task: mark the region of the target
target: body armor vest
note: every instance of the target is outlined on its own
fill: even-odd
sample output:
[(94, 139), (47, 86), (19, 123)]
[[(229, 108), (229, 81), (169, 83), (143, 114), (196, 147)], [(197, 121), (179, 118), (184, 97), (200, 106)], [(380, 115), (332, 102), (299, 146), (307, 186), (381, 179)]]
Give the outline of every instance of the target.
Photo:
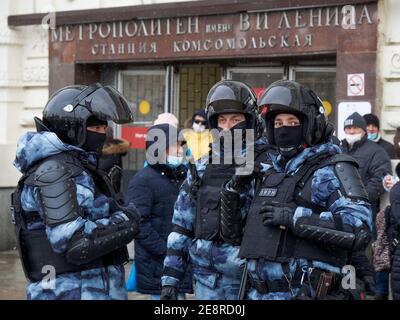
[(223, 184), (233, 176), (235, 172), (235, 168), (234, 164), (225, 165), (227, 164), (208, 164), (201, 179), (201, 184), (197, 192), (196, 203), (195, 239), (216, 240), (219, 238), (220, 222), (220, 200), (221, 196), (220, 194)]
[(292, 258), (302, 258), (321, 261), (332, 264), (336, 266), (345, 265), (349, 253), (343, 249), (324, 246), (320, 246), (313, 242), (297, 238), (291, 231), (282, 227), (274, 226), (264, 226), (261, 215), (259, 213), (263, 204), (269, 204), (273, 205), (280, 204), (294, 208), (300, 206), (312, 209), (314, 213), (329, 210), (314, 204), (311, 200), (311, 187), (313, 175), (316, 170), (333, 162), (326, 161), (327, 155), (325, 154), (312, 160), (311, 162), (307, 162), (293, 175), (288, 175), (284, 173), (277, 173), (272, 169), (266, 172), (264, 179), (257, 190), (247, 218), (244, 234), (239, 255), (243, 258), (256, 259), (260, 258), (272, 261), (281, 262), (287, 262)]
[[(15, 226), (17, 245), (22, 265), (26, 278), (33, 282), (41, 281), (46, 271), (42, 268), (49, 265), (53, 267), (57, 275), (65, 273), (75, 272), (112, 265), (119, 265), (128, 261), (128, 255), (126, 247), (121, 248), (89, 263), (79, 266), (69, 263), (63, 254), (54, 253), (46, 234), (45, 228), (31, 230), (27, 227), (29, 222), (41, 220), (40, 216), (38, 212), (34, 213), (30, 212), (28, 215), (23, 211), (20, 198), (24, 185), (33, 186), (33, 178), (36, 170), (43, 161), (33, 166), (27, 173), (23, 175), (19, 181), (16, 189), (11, 196), (11, 208), (12, 220)], [(73, 177), (81, 174), (85, 169), (78, 159), (65, 153), (64, 153), (44, 159), (44, 161), (51, 159), (56, 159), (63, 162), (73, 170)], [(111, 189), (110, 194), (116, 193)], [(105, 183), (107, 186), (111, 183)]]

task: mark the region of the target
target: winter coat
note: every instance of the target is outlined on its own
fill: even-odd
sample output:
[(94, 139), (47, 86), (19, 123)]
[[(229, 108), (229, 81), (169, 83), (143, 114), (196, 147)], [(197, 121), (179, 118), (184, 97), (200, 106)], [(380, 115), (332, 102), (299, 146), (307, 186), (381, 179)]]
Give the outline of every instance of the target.
[[(178, 195), (180, 186), (184, 177), (180, 171), (170, 169), (165, 165), (149, 165), (142, 169), (133, 177), (129, 183), (126, 201), (134, 204), (141, 214), (142, 219), (139, 233), (135, 240), (135, 258), (137, 287), (139, 292), (146, 294), (160, 294), (161, 290), (161, 279), (163, 267), (163, 262), (167, 252), (167, 239), (172, 229), (172, 220), (174, 205)], [(192, 292), (191, 273), (189, 269), (185, 276), (185, 280), (180, 288), (180, 292)]]
[(354, 158), (359, 165), (359, 172), (369, 197), (369, 200), (372, 206), (373, 213), (376, 214), (379, 210), (379, 198), (385, 191), (383, 187), (382, 181), (385, 175), (391, 174), (391, 163), (389, 157), (382, 147), (372, 141), (367, 139), (365, 135), (360, 141), (356, 142), (352, 148), (350, 149), (346, 140), (342, 140), (341, 147), (343, 152), (348, 154)]

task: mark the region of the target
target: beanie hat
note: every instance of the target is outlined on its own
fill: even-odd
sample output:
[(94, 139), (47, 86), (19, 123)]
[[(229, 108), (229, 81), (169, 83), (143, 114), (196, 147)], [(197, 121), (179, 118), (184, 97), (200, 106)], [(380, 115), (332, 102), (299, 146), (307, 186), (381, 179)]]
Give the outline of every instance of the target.
[(192, 119), (192, 125), (196, 116), (200, 116), (205, 119), (205, 127), (208, 128), (208, 120), (207, 115), (204, 109), (200, 109), (198, 110), (193, 114)]
[(376, 126), (379, 130), (380, 127), (380, 123), (379, 120), (377, 116), (373, 114), (367, 114), (362, 117), (365, 119), (367, 126), (370, 125)]
[(162, 113), (160, 114), (159, 114), (156, 120), (155, 120), (153, 124), (155, 125), (162, 124), (169, 124), (175, 127), (178, 127), (178, 120), (174, 114), (170, 113)]
[(363, 129), (366, 133), (367, 129), (367, 124), (365, 120), (359, 113), (355, 112), (352, 114), (345, 120), (344, 125), (344, 129), (345, 129), (352, 126), (357, 127)]

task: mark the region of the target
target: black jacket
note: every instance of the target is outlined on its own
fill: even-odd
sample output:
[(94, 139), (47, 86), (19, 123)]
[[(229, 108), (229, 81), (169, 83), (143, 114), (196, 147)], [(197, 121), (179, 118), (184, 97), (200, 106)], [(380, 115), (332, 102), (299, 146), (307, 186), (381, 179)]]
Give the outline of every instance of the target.
[[(166, 255), (167, 245), (167, 238), (171, 231), (172, 227), (173, 208), (178, 195), (180, 186), (183, 181), (185, 175), (180, 171), (172, 170), (164, 165), (158, 165), (156, 166), (148, 166), (139, 171), (130, 181), (127, 194), (126, 202), (133, 202), (141, 214), (142, 218), (140, 226), (140, 231), (138, 235), (135, 239), (135, 260), (138, 292), (146, 294), (160, 294), (161, 290), (161, 279), (164, 259)], [(188, 270), (185, 276), (185, 280), (180, 288), (180, 292), (192, 292), (192, 283), (190, 270)]]
[(341, 147), (344, 152), (355, 158), (359, 165), (359, 171), (369, 197), (369, 200), (372, 206), (374, 215), (379, 211), (379, 198), (385, 191), (382, 182), (384, 176), (391, 173), (391, 163), (388, 154), (376, 143), (367, 139), (366, 134), (360, 141), (356, 142), (350, 150), (346, 140), (342, 140)]
[[(394, 239), (400, 240), (400, 183), (396, 183), (392, 188), (390, 192), (390, 211), (388, 227), (388, 238), (390, 243), (391, 248), (393, 248), (391, 244)], [(398, 245), (392, 253), (391, 283), (392, 289), (393, 298), (396, 300), (400, 300), (400, 245)]]
[(394, 145), (391, 143), (381, 138), (380, 138), (377, 143), (380, 146), (386, 151), (389, 156), (390, 159), (397, 159), (396, 153), (395, 152)]

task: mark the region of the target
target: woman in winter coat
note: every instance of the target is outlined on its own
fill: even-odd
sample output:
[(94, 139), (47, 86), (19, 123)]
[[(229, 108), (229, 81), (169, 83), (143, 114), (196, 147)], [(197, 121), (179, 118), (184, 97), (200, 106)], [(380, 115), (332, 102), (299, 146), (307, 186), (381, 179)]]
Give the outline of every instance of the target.
[[(148, 155), (154, 147), (150, 137), (157, 136), (159, 132), (165, 134), (165, 145), (158, 148), (156, 156), (160, 156), (157, 162), (147, 157), (148, 165), (136, 174), (129, 183), (126, 202), (132, 202), (142, 215), (140, 231), (135, 241), (135, 256), (137, 291), (144, 294), (150, 294), (152, 300), (158, 300), (161, 290), (161, 279), (164, 259), (167, 252), (167, 238), (172, 229), (173, 208), (181, 186), (186, 174), (186, 168), (182, 163), (183, 150), (177, 138), (177, 128), (165, 123), (151, 126), (147, 134), (146, 149)], [(184, 293), (192, 293), (192, 285), (191, 274), (189, 270), (186, 275), (184, 284), (180, 288), (181, 297), (184, 298)]]

